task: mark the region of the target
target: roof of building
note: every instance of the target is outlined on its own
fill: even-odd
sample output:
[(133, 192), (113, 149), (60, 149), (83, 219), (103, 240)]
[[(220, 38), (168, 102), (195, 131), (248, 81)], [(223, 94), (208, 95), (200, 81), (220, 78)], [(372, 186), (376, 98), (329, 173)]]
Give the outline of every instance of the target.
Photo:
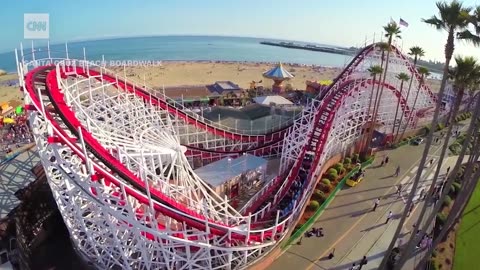
[[(165, 95), (171, 98), (176, 99), (183, 97), (185, 99), (199, 99), (209, 97), (213, 97), (220, 96), (223, 94), (238, 91), (244, 91), (241, 87), (234, 83), (230, 81), (218, 81), (213, 84), (207, 85), (193, 85), (171, 86), (165, 87)], [(160, 89), (157, 88), (158, 91), (163, 91), (160, 87)]]
[(281, 63), (279, 63), (279, 64), (270, 70), (263, 73), (263, 76), (267, 78), (276, 79), (289, 79), (294, 77), (294, 75), (293, 75), (285, 69)]
[(260, 104), (250, 104), (240, 109), (224, 107), (212, 107), (210, 112), (204, 112), (204, 117), (213, 121), (217, 121), (220, 115), (221, 120), (224, 120), (228, 118), (236, 119), (253, 120), (270, 115), (271, 111), (270, 107)]
[(261, 167), (265, 168), (267, 164), (267, 160), (263, 159), (263, 158), (248, 154), (246, 154), (234, 159), (230, 158), (225, 158), (209, 164), (203, 167), (199, 168), (194, 171), (200, 178), (208, 184), (213, 187), (217, 187), (227, 182), (233, 178), (240, 175), (245, 172), (251, 170), (257, 169)]
[(254, 100), (256, 103), (265, 105), (269, 105), (273, 103), (277, 105), (292, 105), (293, 103), (289, 100), (281, 96), (276, 95), (274, 96), (265, 96), (255, 97)]
[(238, 85), (230, 81), (218, 81), (211, 85), (208, 85), (207, 88), (212, 92), (216, 92), (222, 94), (223, 92), (227, 92), (236, 91), (242, 90), (242, 88)]

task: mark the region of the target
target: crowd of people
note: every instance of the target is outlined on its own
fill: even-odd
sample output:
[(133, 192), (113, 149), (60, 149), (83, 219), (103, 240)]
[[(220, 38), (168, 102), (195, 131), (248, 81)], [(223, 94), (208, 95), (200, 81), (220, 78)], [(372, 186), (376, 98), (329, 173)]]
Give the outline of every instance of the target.
[(25, 114), (19, 115), (14, 114), (16, 113), (11, 113), (3, 117), (12, 119), (15, 121), (12, 123), (4, 123), (4, 121), (0, 121), (0, 156), (4, 156), (27, 144), (33, 142), (33, 136), (27, 123)]

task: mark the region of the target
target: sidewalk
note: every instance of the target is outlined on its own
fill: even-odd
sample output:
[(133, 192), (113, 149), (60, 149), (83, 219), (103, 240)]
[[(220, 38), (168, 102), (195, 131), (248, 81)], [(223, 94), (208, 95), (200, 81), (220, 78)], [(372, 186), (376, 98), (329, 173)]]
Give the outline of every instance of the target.
[[(314, 237), (302, 239), (302, 243), (293, 245), (280, 256), (268, 269), (273, 270), (308, 269), (348, 269), (354, 262), (358, 262), (363, 256), (367, 256), (369, 262), (361, 269), (377, 269), (379, 265), (395, 231), (404, 208), (407, 196), (411, 189), (425, 145), (415, 146), (408, 145), (392, 150), (388, 150), (377, 153), (376, 161), (366, 171), (364, 181), (354, 188), (344, 187), (326, 209), (314, 226), (323, 228), (325, 236), (321, 238)], [(432, 145), (428, 161), (433, 158), (433, 165), (428, 164), (423, 170), (421, 187), (417, 188), (415, 200), (416, 210), (424, 203), (419, 200), (421, 188), (429, 186), (433, 177), (432, 171), (436, 168), (440, 151), (440, 145)], [(412, 227), (411, 221), (416, 220), (415, 210), (408, 219), (402, 235), (407, 240)], [(378, 166), (386, 154), (390, 159), (389, 165), (382, 167)], [(380, 197), (381, 201), (375, 212), (372, 211), (374, 200)], [(396, 192), (396, 186), (401, 182), (403, 191), (400, 197)], [(392, 176), (397, 166), (401, 168), (400, 176), (396, 177)], [(388, 224), (384, 224), (389, 211), (394, 215)], [(329, 260), (327, 256), (335, 247), (335, 257)], [(445, 171), (448, 166), (454, 166), (448, 164), (442, 165)]]

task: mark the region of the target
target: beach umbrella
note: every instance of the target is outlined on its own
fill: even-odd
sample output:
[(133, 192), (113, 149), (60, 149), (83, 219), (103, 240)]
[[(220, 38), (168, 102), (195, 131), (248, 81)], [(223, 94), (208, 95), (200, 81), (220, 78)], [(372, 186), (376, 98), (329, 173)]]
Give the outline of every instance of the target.
[(15, 124), (15, 120), (11, 118), (4, 118), (3, 121), (4, 124)]

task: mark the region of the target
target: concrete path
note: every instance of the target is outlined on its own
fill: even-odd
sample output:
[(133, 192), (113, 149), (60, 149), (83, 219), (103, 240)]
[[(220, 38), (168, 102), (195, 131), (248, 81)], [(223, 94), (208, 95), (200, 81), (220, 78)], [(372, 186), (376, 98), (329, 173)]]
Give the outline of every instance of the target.
[[(330, 204), (314, 226), (323, 228), (325, 236), (321, 238), (314, 237), (302, 239), (301, 244), (294, 244), (278, 258), (268, 269), (273, 270), (308, 269), (330, 269), (334, 270), (349, 269), (353, 262), (358, 262), (363, 256), (367, 256), (369, 262), (362, 269), (377, 269), (397, 227), (399, 219), (404, 209), (406, 200), (411, 190), (420, 159), (424, 149), (424, 144), (417, 146), (406, 145), (397, 149), (379, 152), (374, 164), (366, 170), (364, 181), (354, 188), (344, 187)], [(416, 220), (417, 210), (424, 202), (419, 199), (422, 188), (426, 188), (431, 183), (433, 176), (433, 171), (436, 167), (441, 149), (439, 145), (432, 145), (429, 158), (426, 168), (422, 168), (422, 184), (415, 192), (415, 209), (411, 214), (402, 233), (405, 243), (412, 229), (412, 221)], [(444, 161), (441, 168), (444, 170), (456, 161), (455, 157)], [(379, 165), (384, 156), (389, 156), (390, 160), (388, 165), (381, 167)], [(372, 211), (374, 201), (378, 198), (382, 199), (376, 211)], [(400, 166), (401, 170), (399, 177), (393, 176), (396, 166)], [(392, 211), (393, 217), (389, 222), (385, 224), (389, 211)], [(334, 259), (328, 259), (328, 254), (335, 248)], [(402, 194), (397, 194), (397, 186), (402, 183)], [(431, 158), (432, 164), (428, 162)]]
[(15, 195), (15, 192), (26, 186), (31, 182), (35, 180), (35, 177), (31, 171), (31, 170), (40, 160), (35, 147), (20, 154), (15, 158), (0, 165), (0, 219), (6, 217), (10, 211), (16, 207), (20, 202)]

